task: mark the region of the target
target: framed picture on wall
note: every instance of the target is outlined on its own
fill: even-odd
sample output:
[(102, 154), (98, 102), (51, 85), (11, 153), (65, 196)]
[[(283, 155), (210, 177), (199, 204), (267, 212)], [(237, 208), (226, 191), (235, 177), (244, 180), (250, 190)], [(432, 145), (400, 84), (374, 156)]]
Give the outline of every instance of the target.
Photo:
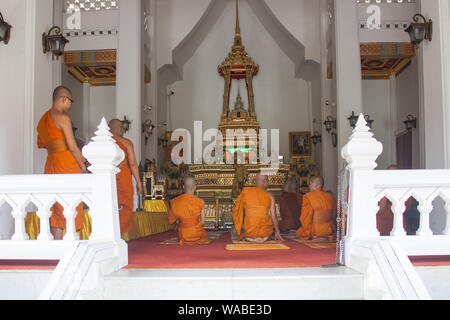
[(290, 142), (290, 158), (308, 157), (312, 157), (312, 153), (311, 132), (289, 132)]

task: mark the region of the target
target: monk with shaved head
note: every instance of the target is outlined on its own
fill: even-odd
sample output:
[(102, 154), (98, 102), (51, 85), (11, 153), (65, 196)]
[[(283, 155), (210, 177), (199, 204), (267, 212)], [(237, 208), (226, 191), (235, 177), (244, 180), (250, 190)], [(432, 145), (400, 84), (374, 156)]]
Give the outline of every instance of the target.
[(183, 186), (184, 194), (179, 196), (171, 201), (171, 208), (169, 216), (169, 223), (171, 224), (178, 223), (178, 237), (180, 245), (186, 245), (209, 244), (210, 242), (207, 232), (203, 228), (205, 221), (204, 201), (195, 196), (196, 184), (194, 177), (188, 175), (183, 180)]
[(336, 215), (336, 201), (333, 196), (329, 193), (322, 191), (324, 181), (322, 177), (318, 176), (311, 176), (309, 183), (310, 192), (309, 192), (303, 196), (302, 207), (300, 217), (301, 226), (296, 233), (297, 238), (301, 240), (315, 240), (319, 239), (328, 240), (332, 239), (336, 229), (335, 221)]
[(139, 176), (138, 166), (135, 155), (133, 143), (128, 139), (123, 137), (125, 132), (124, 130), (122, 121), (118, 119), (114, 119), (109, 122), (110, 130), (113, 135), (113, 137), (117, 144), (125, 153), (125, 158), (119, 165), (120, 172), (116, 176), (116, 180), (118, 197), (119, 215), (121, 233), (125, 239), (126, 238), (126, 234), (132, 230), (132, 223), (131, 221), (134, 210), (134, 191), (132, 177), (134, 177), (136, 184), (137, 194), (142, 194), (142, 185)]
[(251, 242), (261, 243), (267, 241), (275, 232), (275, 240), (284, 240), (281, 236), (275, 209), (275, 200), (273, 195), (266, 191), (269, 183), (268, 176), (258, 173), (256, 176), (256, 187), (245, 187), (239, 196), (233, 209), (233, 219), (235, 230), (239, 236), (239, 240), (245, 240)]
[[(85, 160), (78, 146), (73, 133), (72, 124), (70, 118), (66, 113), (70, 110), (73, 101), (71, 92), (67, 87), (59, 86), (53, 92), (53, 97), (52, 108), (43, 115), (38, 124), (37, 129), (37, 142), (38, 148), (46, 149), (48, 153), (44, 171), (44, 174), (77, 174), (86, 172)], [(50, 220), (51, 231), (55, 240), (62, 240), (64, 232), (66, 228), (66, 220), (63, 213), (63, 208), (58, 202), (51, 208), (52, 214)], [(81, 203), (76, 209), (77, 213), (75, 221), (75, 228), (77, 232), (83, 228), (83, 204)]]

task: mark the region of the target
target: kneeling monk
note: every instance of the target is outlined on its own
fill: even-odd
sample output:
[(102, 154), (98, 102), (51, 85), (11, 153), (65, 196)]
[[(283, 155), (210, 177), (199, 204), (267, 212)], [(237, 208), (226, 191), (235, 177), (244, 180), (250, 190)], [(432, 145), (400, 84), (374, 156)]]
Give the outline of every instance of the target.
[(301, 240), (311, 240), (321, 238), (326, 238), (331, 239), (336, 230), (335, 221), (336, 202), (334, 198), (331, 194), (322, 191), (323, 185), (323, 177), (311, 176), (309, 186), (310, 192), (304, 195), (303, 198), (302, 208), (300, 218), (301, 226), (296, 233), (296, 237)]
[(183, 184), (184, 194), (179, 196), (171, 201), (171, 208), (169, 216), (169, 223), (172, 224), (179, 221), (178, 232), (179, 245), (187, 245), (206, 244), (210, 243), (207, 232), (203, 229), (203, 225), (205, 222), (204, 201), (194, 195), (196, 188), (195, 179), (188, 175), (184, 180)]
[(236, 232), (239, 236), (239, 240), (246, 240), (252, 242), (263, 242), (268, 240), (273, 233), (275, 227), (275, 240), (283, 240), (280, 234), (278, 222), (275, 210), (275, 200), (273, 196), (266, 191), (268, 184), (268, 177), (257, 173), (256, 180), (256, 187), (248, 187), (244, 188), (239, 196), (233, 209), (233, 220)]

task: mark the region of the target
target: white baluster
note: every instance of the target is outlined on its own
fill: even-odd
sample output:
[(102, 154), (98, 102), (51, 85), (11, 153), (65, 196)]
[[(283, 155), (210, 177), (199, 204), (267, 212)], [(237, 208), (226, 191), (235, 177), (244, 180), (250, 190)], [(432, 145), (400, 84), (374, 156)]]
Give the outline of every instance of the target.
[(443, 229), (443, 234), (446, 235), (450, 235), (450, 201), (448, 201), (445, 203), (446, 221), (446, 226), (444, 230)]
[(65, 235), (63, 239), (65, 241), (75, 241), (79, 240), (77, 235), (76, 233), (75, 220), (77, 213), (76, 207), (80, 204), (78, 203), (70, 202), (70, 204), (65, 206), (64, 207), (64, 214), (66, 221), (66, 231)]
[(392, 236), (398, 237), (402, 236), (406, 236), (406, 231), (404, 230), (403, 221), (403, 214), (405, 210), (405, 206), (404, 202), (400, 201), (396, 201), (391, 207), (393, 212), (394, 217), (393, 225), (393, 229), (390, 234)]
[(430, 214), (433, 209), (433, 207), (431, 203), (431, 201), (425, 201), (427, 202), (421, 201), (425, 203), (419, 203), (418, 210), (420, 213), (420, 224), (419, 228), (416, 233), (419, 236), (430, 236), (434, 234), (430, 228), (429, 223)]
[(54, 238), (51, 232), (50, 227), (50, 218), (52, 213), (50, 209), (52, 205), (50, 204), (46, 204), (39, 208), (37, 215), (39, 217), (40, 221), (40, 232), (37, 238), (38, 241), (49, 241), (54, 240)]
[(38, 207), (37, 215), (40, 220), (40, 232), (37, 238), (38, 241), (48, 241), (55, 240), (51, 232), (50, 227), (51, 208), (55, 200), (55, 196), (38, 196), (41, 203)]
[(27, 204), (26, 201), (26, 195), (15, 195), (8, 197), (10, 198), (9, 203), (13, 207), (12, 214), (13, 218), (14, 216), (15, 224), (15, 232), (11, 239), (14, 241), (22, 241), (29, 240), (29, 236), (26, 232), (25, 224), (25, 220), (27, 213), (25, 209)]

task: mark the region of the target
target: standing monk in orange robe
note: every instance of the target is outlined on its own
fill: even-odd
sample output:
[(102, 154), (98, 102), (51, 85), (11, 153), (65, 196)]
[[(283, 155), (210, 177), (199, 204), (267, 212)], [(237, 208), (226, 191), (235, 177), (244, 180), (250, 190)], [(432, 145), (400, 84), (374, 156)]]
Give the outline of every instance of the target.
[[(53, 101), (52, 108), (43, 115), (38, 124), (37, 129), (37, 142), (38, 148), (43, 148), (47, 149), (48, 154), (45, 166), (44, 174), (78, 174), (86, 172), (85, 160), (77, 144), (73, 133), (71, 120), (67, 114), (73, 101), (71, 90), (62, 86), (58, 86), (53, 93)], [(51, 231), (55, 240), (62, 240), (66, 224), (66, 220), (63, 214), (63, 207), (57, 203), (51, 208), (52, 214), (50, 219)], [(83, 205), (82, 203), (76, 208), (77, 214), (75, 221), (76, 232), (83, 228)]]
[(117, 144), (123, 151), (125, 155), (125, 158), (119, 165), (120, 172), (116, 176), (116, 181), (118, 196), (119, 217), (121, 234), (124, 235), (132, 230), (132, 221), (131, 223), (134, 207), (134, 192), (132, 180), (132, 175), (135, 179), (137, 192), (139, 196), (142, 192), (142, 185), (139, 176), (138, 166), (135, 155), (133, 143), (128, 139), (123, 137), (124, 133), (123, 123), (118, 119), (114, 119), (109, 122), (110, 130), (113, 135), (113, 137)]
[(280, 234), (279, 226), (275, 210), (275, 200), (272, 194), (268, 193), (266, 190), (268, 186), (268, 177), (257, 173), (256, 180), (256, 187), (248, 187), (244, 188), (239, 196), (233, 209), (233, 219), (235, 230), (239, 236), (239, 240), (245, 240), (260, 243), (267, 241), (272, 235), (275, 227), (275, 240), (283, 240)]
[(178, 237), (180, 245), (186, 245), (207, 244), (211, 243), (206, 232), (203, 227), (205, 220), (204, 201), (194, 195), (196, 189), (195, 178), (188, 176), (184, 178), (183, 184), (184, 194), (179, 196), (171, 201), (171, 208), (169, 216), (169, 223), (172, 224), (178, 222)]
[(283, 195), (280, 200), (280, 214), (282, 219), (279, 223), (279, 225), (281, 232), (288, 232), (291, 230), (297, 230), (301, 225), (299, 220), (302, 203), (302, 196), (297, 192), (298, 188), (296, 181), (288, 181), (285, 186)]
[(303, 200), (300, 218), (301, 226), (296, 233), (296, 237), (301, 240), (311, 240), (323, 238), (331, 240), (336, 230), (335, 220), (336, 218), (336, 201), (330, 193), (324, 192), (322, 190), (324, 182), (322, 177), (311, 176), (309, 186), (310, 192), (303, 196)]

